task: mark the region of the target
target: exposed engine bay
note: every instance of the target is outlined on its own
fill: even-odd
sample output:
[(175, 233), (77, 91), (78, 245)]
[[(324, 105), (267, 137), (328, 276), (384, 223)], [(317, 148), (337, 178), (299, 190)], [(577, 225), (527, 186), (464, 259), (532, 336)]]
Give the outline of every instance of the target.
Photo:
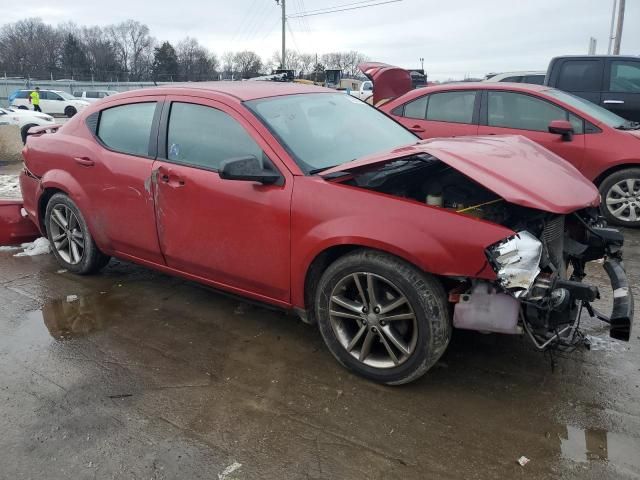
[[(487, 260), (496, 273), (497, 281), (458, 278), (445, 280), (454, 312), (453, 325), (458, 328), (512, 334), (526, 334), (538, 349), (559, 348), (573, 348), (584, 340), (579, 327), (584, 312), (610, 325), (610, 336), (628, 342), (633, 318), (633, 299), (622, 264), (623, 235), (617, 230), (607, 227), (596, 208), (585, 209), (566, 215), (559, 215), (510, 203), (435, 157), (425, 154), (393, 160), (374, 169), (353, 172), (347, 177), (340, 178), (341, 183), (413, 200), (502, 225), (518, 233), (489, 247), (486, 251)], [(601, 263), (611, 282), (613, 293), (613, 311), (609, 314), (598, 312), (591, 304), (601, 296), (598, 288), (585, 282), (585, 265), (596, 260)]]

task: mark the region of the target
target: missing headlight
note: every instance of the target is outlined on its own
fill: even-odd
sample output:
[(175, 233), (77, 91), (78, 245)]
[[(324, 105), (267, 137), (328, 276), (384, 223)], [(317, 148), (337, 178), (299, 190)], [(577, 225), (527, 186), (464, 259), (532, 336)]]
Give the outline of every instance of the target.
[(527, 292), (540, 272), (540, 263), (542, 252), (542, 244), (534, 235), (527, 231), (520, 231), (515, 235), (489, 247), (487, 251), (487, 255), (498, 277), (499, 282), (504, 288), (509, 290), (517, 297)]

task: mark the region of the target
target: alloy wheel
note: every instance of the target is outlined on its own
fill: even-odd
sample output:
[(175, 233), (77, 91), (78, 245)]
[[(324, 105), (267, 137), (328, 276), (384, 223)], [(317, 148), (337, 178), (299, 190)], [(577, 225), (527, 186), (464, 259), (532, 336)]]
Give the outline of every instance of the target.
[(616, 183), (611, 187), (607, 193), (605, 201), (606, 207), (615, 218), (623, 222), (634, 222), (640, 220), (640, 179), (636, 178), (627, 178)]
[(80, 263), (83, 257), (85, 248), (85, 238), (75, 213), (67, 206), (63, 204), (59, 204), (54, 206), (51, 212), (49, 223), (49, 227), (50, 239), (54, 247), (62, 259), (69, 264), (74, 265)]
[(356, 272), (343, 277), (335, 286), (330, 296), (329, 315), (331, 326), (340, 344), (351, 356), (368, 366), (376, 368), (391, 368), (403, 364), (415, 351), (418, 338), (418, 326), (417, 319), (408, 299), (397, 286), (382, 276), (368, 272)]

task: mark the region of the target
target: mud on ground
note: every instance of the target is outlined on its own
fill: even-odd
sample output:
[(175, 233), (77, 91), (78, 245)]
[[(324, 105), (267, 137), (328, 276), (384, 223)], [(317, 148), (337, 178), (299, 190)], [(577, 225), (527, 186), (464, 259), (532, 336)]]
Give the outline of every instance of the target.
[[(222, 295), (195, 284), (114, 260), (101, 275), (82, 278), (60, 270), (52, 256), (15, 258), (10, 251), (0, 253), (0, 479), (186, 478), (227, 479), (333, 479), (640, 478), (640, 331), (636, 328), (629, 344), (609, 341), (604, 327), (587, 321), (587, 331), (596, 338), (597, 350), (556, 356), (553, 371), (549, 357), (534, 351), (523, 337), (456, 332), (452, 345), (434, 369), (416, 383), (401, 387), (383, 387), (353, 376), (338, 365), (325, 348), (315, 328), (302, 324), (294, 317)], [(640, 273), (640, 232), (627, 232), (626, 264), (634, 286)], [(531, 460), (523, 468), (515, 462), (523, 455)]]

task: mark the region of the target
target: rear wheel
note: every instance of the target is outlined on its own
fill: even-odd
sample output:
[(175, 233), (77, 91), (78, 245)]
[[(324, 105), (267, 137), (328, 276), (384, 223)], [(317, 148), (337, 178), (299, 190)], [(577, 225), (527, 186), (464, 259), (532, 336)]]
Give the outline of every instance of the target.
[(102, 253), (96, 245), (90, 233), (85, 220), (79, 209), (69, 197), (61, 193), (57, 193), (51, 197), (47, 205), (45, 216), (45, 223), (48, 236), (54, 255), (61, 266), (70, 271), (82, 275), (96, 272), (108, 264), (110, 258)]
[(68, 118), (70, 118), (74, 116), (77, 112), (76, 108), (71, 106), (69, 106), (65, 108), (64, 113)]
[(600, 191), (602, 199), (601, 209), (603, 214), (607, 219), (609, 223), (621, 226), (634, 227), (640, 227), (640, 168), (630, 168), (618, 171), (606, 177), (600, 186)]
[(27, 134), (29, 129), (33, 127), (37, 126), (37, 124), (28, 124), (24, 126), (23, 126), (21, 130), (21, 136), (23, 144), (26, 144)]
[(450, 341), (451, 327), (445, 293), (439, 282), (433, 277), (397, 258), (383, 253), (369, 250), (360, 250), (339, 259), (329, 266), (321, 277), (316, 295), (315, 308), (320, 330), (324, 340), (334, 357), (346, 367), (367, 378), (384, 384), (403, 384), (419, 378), (441, 357)]

